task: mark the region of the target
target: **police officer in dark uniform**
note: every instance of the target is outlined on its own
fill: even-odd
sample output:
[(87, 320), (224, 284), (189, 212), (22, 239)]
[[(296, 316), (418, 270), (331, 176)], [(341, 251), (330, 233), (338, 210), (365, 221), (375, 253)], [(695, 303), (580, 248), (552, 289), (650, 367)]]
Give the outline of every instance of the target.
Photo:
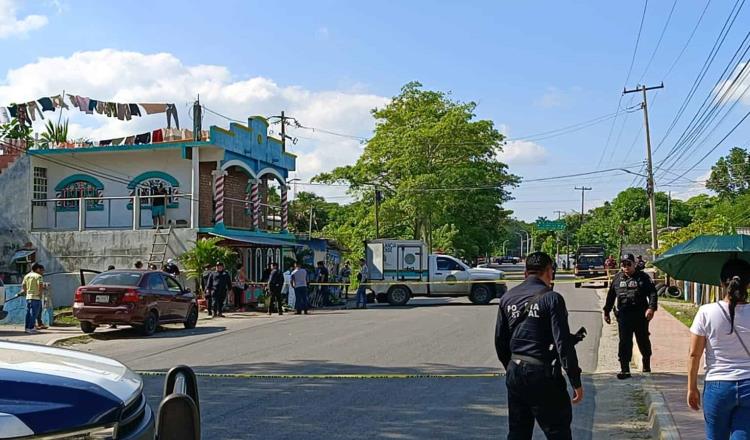
[(630, 370), (630, 362), (632, 357), (633, 341), (634, 334), (643, 359), (643, 372), (651, 372), (650, 360), (652, 353), (651, 344), (649, 338), (649, 323), (657, 309), (657, 291), (649, 275), (637, 268), (636, 260), (633, 254), (624, 254), (621, 259), (622, 270), (614, 276), (610, 285), (604, 308), (604, 319), (607, 324), (611, 323), (610, 314), (617, 300), (617, 308), (615, 312), (618, 324), (619, 341), (618, 356), (622, 371), (617, 375), (618, 379), (626, 379), (631, 377)]
[(506, 371), (506, 386), (508, 391), (509, 429), (508, 439), (519, 440), (532, 438), (535, 419), (548, 439), (571, 439), (572, 406), (562, 370), (564, 369), (574, 390), (572, 402), (579, 403), (583, 398), (580, 369), (574, 345), (575, 341), (569, 330), (567, 309), (563, 297), (551, 289), (553, 270), (550, 256), (540, 251), (527, 256), (524, 282), (510, 290), (501, 298), (496, 328), (495, 343), (497, 354)]

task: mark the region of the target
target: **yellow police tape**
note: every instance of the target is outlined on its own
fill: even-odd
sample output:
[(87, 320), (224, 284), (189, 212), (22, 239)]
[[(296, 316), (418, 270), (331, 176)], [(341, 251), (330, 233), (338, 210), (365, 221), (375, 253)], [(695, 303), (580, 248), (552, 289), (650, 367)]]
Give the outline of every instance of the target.
[[(197, 377), (241, 379), (259, 379), (263, 380), (274, 379), (308, 379), (312, 380), (331, 379), (417, 379), (430, 378), (453, 379), (481, 379), (501, 377), (505, 375), (501, 373), (476, 373), (454, 374), (409, 373), (399, 374), (378, 373), (372, 374), (264, 374), (242, 373), (195, 373)], [(166, 372), (154, 371), (135, 371), (142, 376), (163, 376), (167, 374)]]
[[(522, 281), (526, 278), (504, 278), (493, 280), (466, 280), (444, 281), (419, 281), (405, 280), (385, 281), (362, 283), (360, 285), (370, 286), (383, 285), (438, 285), (445, 284), (449, 285), (464, 284), (493, 284), (502, 283), (508, 281)], [(566, 279), (559, 279), (553, 280), (553, 284), (572, 284), (596, 282), (610, 282), (613, 277), (604, 276), (599, 277)], [(318, 283), (314, 282), (307, 285), (312, 286), (351, 286), (351, 284), (345, 283)], [(653, 282), (665, 281), (663, 279), (657, 278)]]

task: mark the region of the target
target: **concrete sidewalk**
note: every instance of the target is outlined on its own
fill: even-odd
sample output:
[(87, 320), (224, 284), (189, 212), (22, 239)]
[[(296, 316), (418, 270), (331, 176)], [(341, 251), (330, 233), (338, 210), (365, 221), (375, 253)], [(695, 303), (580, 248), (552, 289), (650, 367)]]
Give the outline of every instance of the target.
[[(661, 309), (655, 315), (650, 324), (650, 329), (653, 354), (651, 382), (663, 395), (665, 402), (676, 424), (681, 439), (690, 440), (696, 440), (705, 439), (704, 421), (702, 411), (693, 411), (686, 404), (687, 380), (687, 362), (690, 339), (690, 331), (685, 325), (665, 310)], [(640, 370), (641, 357), (634, 343), (634, 360)], [(704, 372), (703, 361), (699, 372)]]

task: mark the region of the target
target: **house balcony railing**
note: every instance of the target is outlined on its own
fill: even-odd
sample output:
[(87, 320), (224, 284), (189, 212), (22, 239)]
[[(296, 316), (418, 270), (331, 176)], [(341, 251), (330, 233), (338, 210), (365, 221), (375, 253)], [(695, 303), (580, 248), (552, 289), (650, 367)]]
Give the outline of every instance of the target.
[[(151, 229), (156, 227), (151, 211), (154, 199), (166, 196), (113, 196), (66, 198), (34, 199), (31, 202), (31, 230), (36, 231), (73, 231), (96, 230), (130, 230)], [(173, 194), (167, 196), (165, 219), (165, 226), (182, 227), (193, 227), (195, 216), (193, 215), (194, 205), (191, 194)]]
[[(226, 227), (237, 229), (252, 230), (256, 229), (253, 220), (252, 204), (250, 201), (225, 197), (224, 200), (224, 223)], [(261, 203), (257, 229), (264, 231), (274, 232), (278, 232), (282, 230), (282, 210), (281, 206), (265, 204)]]

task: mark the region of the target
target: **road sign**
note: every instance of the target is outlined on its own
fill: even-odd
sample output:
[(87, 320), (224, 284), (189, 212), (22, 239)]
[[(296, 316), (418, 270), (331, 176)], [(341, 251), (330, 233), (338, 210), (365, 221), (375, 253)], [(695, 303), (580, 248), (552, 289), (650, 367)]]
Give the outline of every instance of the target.
[(538, 230), (547, 231), (554, 231), (565, 230), (565, 222), (561, 220), (553, 221), (540, 221), (542, 220), (536, 222), (536, 226)]

